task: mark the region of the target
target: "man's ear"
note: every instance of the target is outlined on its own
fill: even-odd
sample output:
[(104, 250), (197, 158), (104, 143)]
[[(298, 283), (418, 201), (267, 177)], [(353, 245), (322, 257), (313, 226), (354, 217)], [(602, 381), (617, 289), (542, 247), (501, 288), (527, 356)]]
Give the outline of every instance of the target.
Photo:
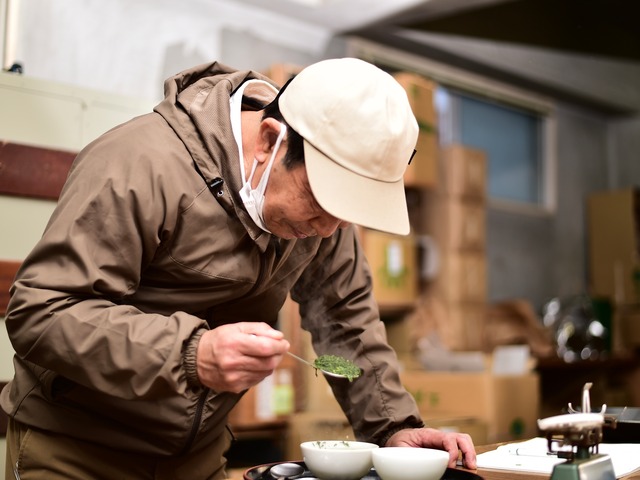
[[(256, 159), (260, 162), (265, 162), (269, 160), (278, 137), (283, 126), (278, 120), (271, 118), (262, 119), (256, 139)], [(286, 136), (282, 141), (281, 148), (286, 142)]]

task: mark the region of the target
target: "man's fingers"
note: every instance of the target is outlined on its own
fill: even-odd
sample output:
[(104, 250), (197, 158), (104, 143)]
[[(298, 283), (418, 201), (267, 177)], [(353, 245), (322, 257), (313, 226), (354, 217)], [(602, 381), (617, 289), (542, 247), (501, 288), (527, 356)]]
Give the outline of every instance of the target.
[(280, 331), (271, 327), (267, 324), (263, 322), (245, 322), (236, 324), (241, 332), (249, 335), (253, 335), (261, 337), (267, 337), (275, 340), (279, 340), (284, 339), (284, 334)]
[(283, 333), (275, 329), (264, 323), (259, 324), (247, 324), (239, 325), (239, 329), (247, 337), (242, 340), (242, 353), (249, 356), (258, 357), (282, 356), (290, 347), (290, 344), (284, 337)]

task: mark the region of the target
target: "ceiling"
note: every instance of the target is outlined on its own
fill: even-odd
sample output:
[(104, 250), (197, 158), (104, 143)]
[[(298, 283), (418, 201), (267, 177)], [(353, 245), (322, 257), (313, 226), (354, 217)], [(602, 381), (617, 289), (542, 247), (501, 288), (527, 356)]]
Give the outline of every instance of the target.
[[(640, 49), (640, 2), (633, 0), (269, 0), (268, 10), (326, 28), (336, 34), (351, 34), (459, 66), (469, 68), (502, 80), (518, 83), (528, 88), (537, 87), (520, 75), (514, 75), (504, 63), (498, 66), (467, 56), (464, 43), (455, 48), (443, 48), (444, 39), (473, 40), (481, 44), (515, 47), (535, 52), (548, 52), (552, 55), (573, 55), (585, 66), (587, 61), (594, 65), (593, 71), (612, 66), (611, 72), (607, 75), (596, 72), (601, 78), (592, 87), (600, 90), (595, 101), (603, 110), (607, 110), (605, 97), (612, 96), (613, 112), (640, 111)], [(586, 68), (578, 72), (560, 72), (552, 90), (562, 90), (564, 95), (572, 97), (570, 84), (584, 82)], [(264, 0), (236, 0), (257, 8), (265, 8)], [(551, 87), (538, 83), (537, 89), (543, 93)], [(480, 56), (490, 57), (491, 50), (487, 49)]]
[(373, 31), (391, 31), (398, 28), (435, 33), (443, 33), (534, 46), (632, 61), (640, 61), (640, 2), (633, 0), (270, 0), (267, 8), (264, 0), (236, 0), (259, 8), (266, 8), (286, 16), (328, 28), (336, 33), (356, 33)]
[(361, 26), (364, 30), (387, 28), (391, 25), (412, 30), (450, 34), (516, 44), (636, 62), (640, 61), (640, 3), (632, 0), (505, 0), (492, 2), (470, 2), (448, 11), (435, 11), (433, 3), (443, 3), (426, 1), (409, 9), (380, 20), (377, 25)]

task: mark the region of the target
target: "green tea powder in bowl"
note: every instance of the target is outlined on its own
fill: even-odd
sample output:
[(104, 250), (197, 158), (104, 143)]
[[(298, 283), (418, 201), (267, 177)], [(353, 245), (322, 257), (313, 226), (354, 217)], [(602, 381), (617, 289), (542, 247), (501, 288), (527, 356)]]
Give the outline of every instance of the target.
[(379, 449), (378, 445), (373, 443), (345, 440), (322, 440), (302, 442), (300, 447), (305, 464), (316, 478), (324, 480), (360, 480), (368, 474), (372, 467), (372, 451)]

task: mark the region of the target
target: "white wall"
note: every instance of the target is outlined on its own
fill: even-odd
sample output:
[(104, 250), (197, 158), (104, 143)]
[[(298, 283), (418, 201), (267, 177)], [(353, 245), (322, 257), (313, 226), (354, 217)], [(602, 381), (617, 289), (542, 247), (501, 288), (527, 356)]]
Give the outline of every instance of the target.
[[(609, 130), (610, 137), (609, 148), (609, 155), (616, 160), (612, 165), (612, 180), (611, 185), (614, 187), (628, 187), (633, 186), (640, 187), (640, 115), (637, 115), (619, 119), (611, 124)], [(640, 81), (638, 85), (638, 90), (640, 90)]]
[[(276, 62), (314, 58), (321, 54), (329, 37), (328, 31), (255, 8), (241, 7), (223, 0), (66, 0), (62, 2), (46, 0), (11, 0), (19, 3), (20, 12), (16, 38), (15, 59), (23, 64), (26, 75), (133, 97), (161, 99), (163, 79), (187, 67), (216, 60), (240, 68), (263, 69)], [(234, 32), (254, 39), (253, 54), (239, 59), (243, 65), (237, 65), (230, 45), (223, 45), (224, 32)], [(257, 48), (261, 45), (272, 45), (272, 50)], [(231, 58), (222, 58), (223, 53), (232, 54)]]

